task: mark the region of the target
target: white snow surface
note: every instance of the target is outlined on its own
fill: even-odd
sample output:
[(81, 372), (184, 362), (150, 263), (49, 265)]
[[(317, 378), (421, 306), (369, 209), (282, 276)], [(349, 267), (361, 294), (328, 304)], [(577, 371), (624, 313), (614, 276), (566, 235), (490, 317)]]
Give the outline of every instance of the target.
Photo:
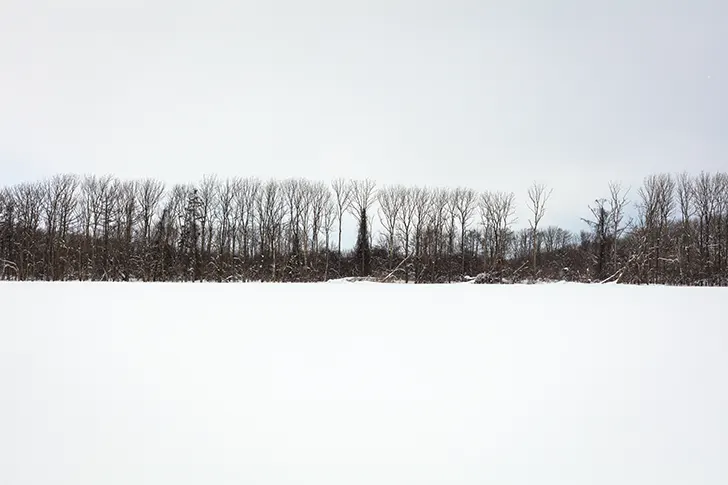
[(0, 483), (5, 485), (214, 484), (296, 485), (519, 484), (728, 484), (728, 289), (714, 289), (557, 284), (521, 286), (441, 285), (392, 285), (341, 282), (336, 284), (172, 284), (0, 283)]

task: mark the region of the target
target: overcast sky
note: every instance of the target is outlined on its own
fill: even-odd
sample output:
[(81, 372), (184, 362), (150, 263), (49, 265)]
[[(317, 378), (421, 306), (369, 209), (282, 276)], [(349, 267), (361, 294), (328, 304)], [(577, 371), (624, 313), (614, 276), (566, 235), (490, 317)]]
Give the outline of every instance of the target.
[(112, 173), (124, 178), (153, 176), (170, 183), (195, 181), (203, 174), (329, 179), (337, 177), (371, 177), (382, 183), (459, 186), (515, 192), (522, 207), (527, 186), (535, 179), (555, 188), (545, 222), (573, 226), (592, 199), (604, 195), (610, 178), (636, 185), (647, 174), (659, 171), (728, 170), (728, 1), (664, 1), (438, 1), (372, 0), (359, 2), (284, 0), (247, 1), (131, 0), (0, 0), (0, 184), (34, 180), (59, 172)]

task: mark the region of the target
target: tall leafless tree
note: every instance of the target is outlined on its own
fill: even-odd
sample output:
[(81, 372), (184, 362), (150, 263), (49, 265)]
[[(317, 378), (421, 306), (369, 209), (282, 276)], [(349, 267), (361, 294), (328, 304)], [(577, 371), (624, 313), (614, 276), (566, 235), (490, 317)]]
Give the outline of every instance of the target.
[(515, 197), (513, 193), (497, 192), (487, 192), (480, 195), (479, 206), (481, 222), (485, 229), (486, 237), (486, 246), (490, 248), (490, 256), (491, 264), (496, 270), (500, 270), (506, 258), (506, 244), (511, 230), (511, 226), (515, 223)]
[(379, 207), (379, 218), (382, 226), (387, 247), (388, 259), (388, 270), (393, 270), (393, 262), (398, 223), (399, 223), (401, 214), (404, 209), (406, 192), (403, 186), (385, 186), (378, 191), (377, 196)]
[(609, 203), (610, 225), (612, 242), (612, 271), (615, 272), (618, 270), (618, 243), (625, 230), (629, 227), (629, 222), (625, 223), (625, 211), (629, 203), (628, 198), (629, 188), (624, 189), (620, 182), (611, 181), (609, 184), (609, 190), (610, 194)]
[(528, 198), (528, 208), (532, 215), (532, 219), (529, 219), (529, 224), (532, 233), (531, 237), (532, 241), (532, 264), (534, 279), (537, 275), (538, 236), (538, 228), (541, 221), (545, 214), (545, 207), (552, 193), (552, 189), (548, 189), (544, 184), (534, 183), (528, 190), (527, 194)]
[(473, 217), (477, 209), (477, 195), (474, 190), (466, 188), (457, 188), (453, 194), (453, 204), (454, 212), (458, 220), (460, 228), (460, 242), (461, 264), (461, 275), (466, 275), (466, 256), (465, 252), (466, 240), (466, 234)]
[(344, 214), (348, 212), (351, 206), (353, 194), (353, 185), (343, 179), (339, 178), (334, 180), (331, 185), (335, 198), (337, 211), (338, 231), (338, 240), (337, 249), (339, 264), (339, 272), (341, 272), (341, 259), (342, 255), (341, 251), (342, 237), (342, 227)]

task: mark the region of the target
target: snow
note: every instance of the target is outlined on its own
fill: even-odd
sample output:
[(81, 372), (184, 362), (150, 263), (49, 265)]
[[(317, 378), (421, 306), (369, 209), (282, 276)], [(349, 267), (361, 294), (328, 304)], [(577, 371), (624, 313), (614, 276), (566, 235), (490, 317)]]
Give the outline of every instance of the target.
[(257, 484), (261, 485), (446, 484), (728, 484), (728, 316), (728, 289), (713, 289), (561, 284), (497, 286), (463, 284), (431, 286), (339, 282), (335, 284), (170, 284), (4, 283), (0, 292), (0, 484)]

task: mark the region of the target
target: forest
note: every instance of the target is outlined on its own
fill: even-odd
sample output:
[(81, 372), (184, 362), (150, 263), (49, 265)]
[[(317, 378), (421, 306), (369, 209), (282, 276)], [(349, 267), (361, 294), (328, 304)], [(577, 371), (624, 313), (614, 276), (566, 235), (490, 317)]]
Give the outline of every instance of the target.
[[(522, 228), (516, 228), (516, 198), (512, 192), (480, 192), (467, 188), (437, 188), (377, 185), (374, 181), (337, 179), (329, 183), (301, 179), (267, 180), (205, 176), (199, 183), (167, 187), (159, 179), (123, 180), (110, 176), (60, 174), (45, 180), (0, 189), (0, 279), (59, 281), (272, 281), (305, 282), (344, 278), (364, 278), (384, 282), (439, 283), (470, 281), (478, 283), (508, 283), (545, 281), (614, 282), (618, 283), (717, 286), (728, 285), (728, 173), (650, 174), (636, 190), (611, 181), (590, 206), (578, 210), (586, 216), (579, 222), (584, 229), (577, 233), (555, 226), (543, 226), (552, 189), (534, 182), (524, 202), (530, 216)], [(342, 248), (342, 232), (347, 220), (358, 228), (355, 247)]]

